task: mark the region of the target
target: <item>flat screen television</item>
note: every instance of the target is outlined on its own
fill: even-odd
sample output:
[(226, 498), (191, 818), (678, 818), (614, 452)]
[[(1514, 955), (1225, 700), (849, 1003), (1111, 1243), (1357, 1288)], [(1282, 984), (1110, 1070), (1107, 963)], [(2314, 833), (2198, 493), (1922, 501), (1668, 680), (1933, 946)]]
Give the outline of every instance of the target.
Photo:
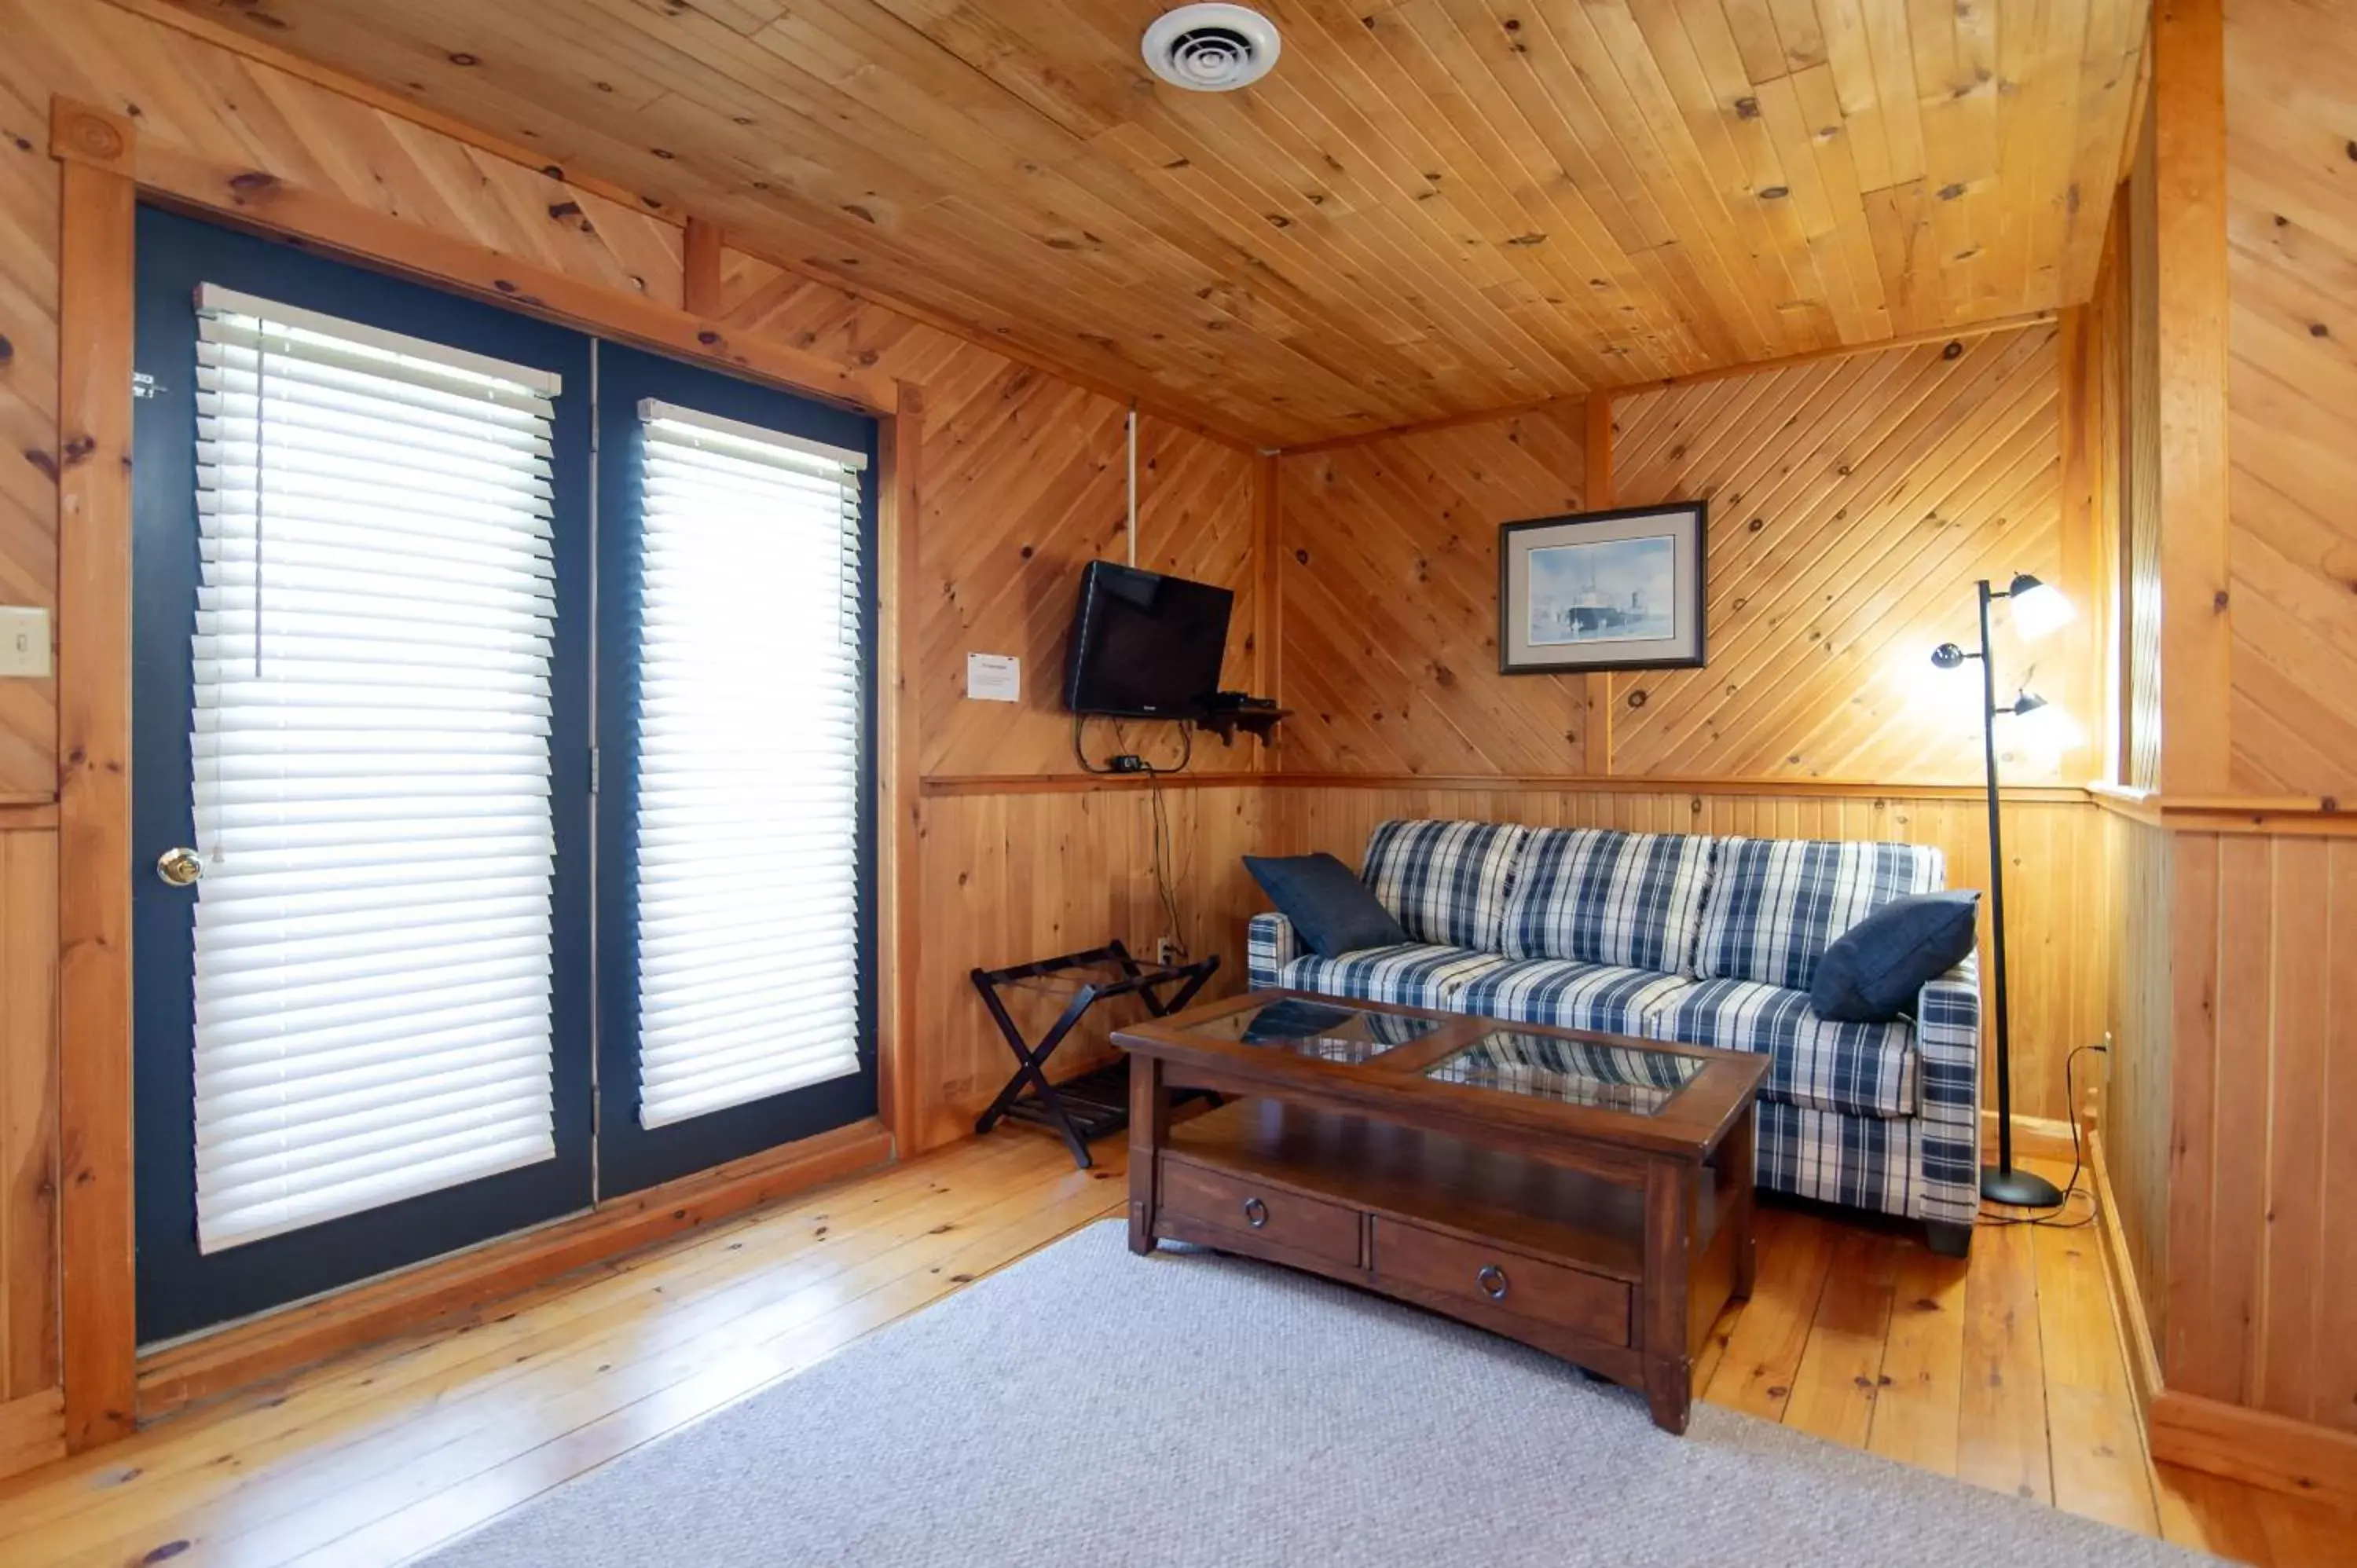
[(1065, 704), (1075, 714), (1140, 717), (1176, 717), (1194, 714), (1217, 689), (1234, 596), (1229, 589), (1097, 560), (1085, 567), (1068, 647)]

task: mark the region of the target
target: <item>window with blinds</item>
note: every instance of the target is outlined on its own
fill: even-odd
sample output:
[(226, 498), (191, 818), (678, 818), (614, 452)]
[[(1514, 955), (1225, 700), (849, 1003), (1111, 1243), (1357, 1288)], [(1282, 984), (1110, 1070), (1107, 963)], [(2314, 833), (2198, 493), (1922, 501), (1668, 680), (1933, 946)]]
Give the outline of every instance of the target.
[(640, 404), (645, 445), (635, 901), (639, 949), (640, 1122), (652, 1129), (859, 1070), (858, 808), (863, 746), (859, 478), (866, 456), (650, 400)]
[(552, 405), (556, 376), (209, 286), (199, 291), (198, 478), (201, 573), (194, 651), (193, 811), (205, 871), (195, 909), (195, 1097), (199, 1246), (210, 1252), (553, 1157), (551, 953)]

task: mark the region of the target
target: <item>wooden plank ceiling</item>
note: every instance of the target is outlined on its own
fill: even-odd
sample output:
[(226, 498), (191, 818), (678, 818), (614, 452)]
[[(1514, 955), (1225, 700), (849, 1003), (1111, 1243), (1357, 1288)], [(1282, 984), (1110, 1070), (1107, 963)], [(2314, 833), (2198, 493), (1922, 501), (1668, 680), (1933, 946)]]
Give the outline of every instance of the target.
[(749, 248), (975, 329), (1023, 353), (1262, 443), (1289, 444), (2077, 303), (2089, 294), (2142, 61), (2145, 5), (2123, 0), (1265, 0), (1284, 40), (1273, 75), (1243, 92), (1205, 96), (1165, 87), (1145, 70), (1137, 43), (1160, 0), (178, 0), (186, 8), (523, 144), (569, 169), (626, 183), (658, 202), (726, 222)]

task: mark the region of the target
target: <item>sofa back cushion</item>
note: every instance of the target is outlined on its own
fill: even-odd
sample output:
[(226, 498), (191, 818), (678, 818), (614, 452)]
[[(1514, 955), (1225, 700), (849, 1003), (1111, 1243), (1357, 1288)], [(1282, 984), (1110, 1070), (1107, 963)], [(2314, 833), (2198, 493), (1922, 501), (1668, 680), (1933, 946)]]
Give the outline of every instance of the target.
[(1502, 951), (1511, 959), (1562, 959), (1674, 973), (1687, 972), (1692, 961), (1713, 851), (1719, 841), (1702, 835), (1633, 833), (1609, 830), (1536, 829), (1532, 832), (1505, 912)]
[(1885, 843), (1734, 838), (1719, 842), (1706, 897), (1695, 973), (1703, 980), (1740, 979), (1802, 991), (1810, 989), (1818, 960), (1834, 940), (1878, 908), (1901, 897), (1938, 890), (1944, 885), (1944, 858), (1936, 847)]
[(1518, 824), (1399, 819), (1379, 824), (1370, 838), (1361, 875), (1383, 905), (1395, 916), (1412, 940), (1496, 952), (1513, 873), (1530, 830)]

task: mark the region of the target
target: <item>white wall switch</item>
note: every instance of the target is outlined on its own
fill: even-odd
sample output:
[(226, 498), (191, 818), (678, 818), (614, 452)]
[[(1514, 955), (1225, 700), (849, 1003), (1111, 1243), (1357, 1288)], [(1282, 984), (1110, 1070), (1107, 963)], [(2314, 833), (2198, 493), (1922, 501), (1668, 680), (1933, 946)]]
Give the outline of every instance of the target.
[(49, 610), (32, 607), (0, 607), (0, 677), (36, 678), (50, 676), (52, 670)]
[(1020, 701), (1020, 659), (1015, 656), (977, 653), (969, 653), (967, 666), (967, 697), (972, 700), (1014, 703)]

